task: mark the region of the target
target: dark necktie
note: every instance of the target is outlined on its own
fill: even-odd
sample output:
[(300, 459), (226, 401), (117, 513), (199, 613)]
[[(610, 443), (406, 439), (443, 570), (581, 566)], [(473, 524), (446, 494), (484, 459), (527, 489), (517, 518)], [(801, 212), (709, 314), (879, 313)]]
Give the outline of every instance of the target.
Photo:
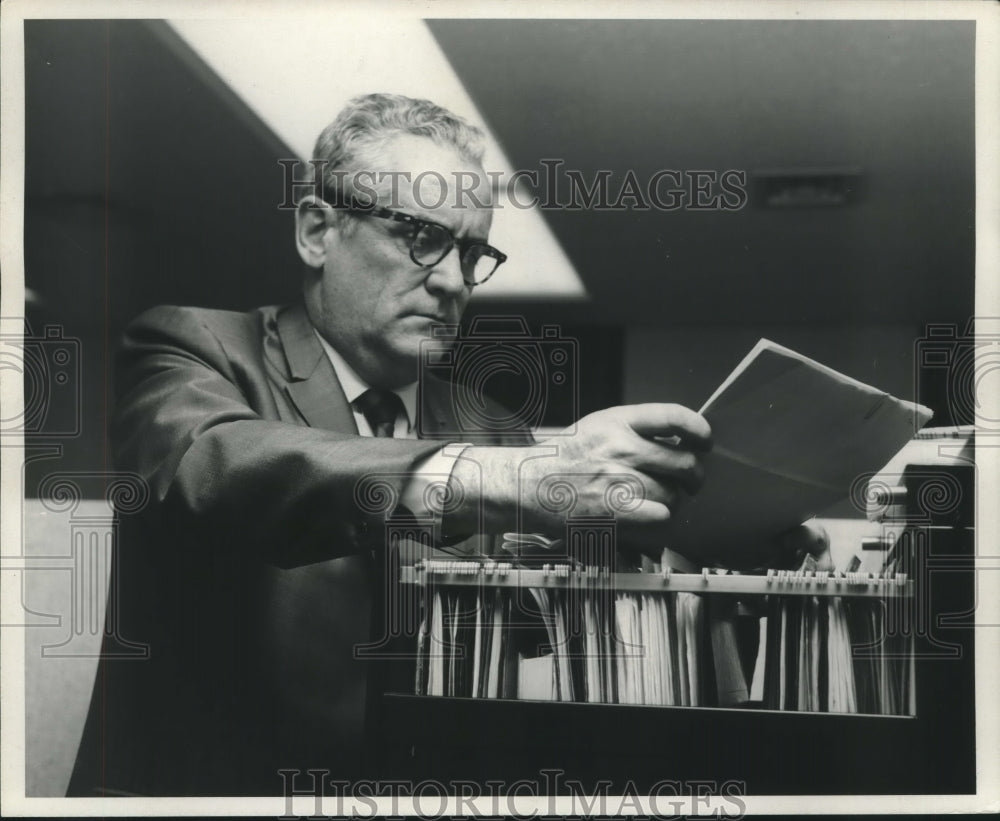
[(356, 399), (354, 403), (359, 410), (363, 413), (371, 428), (374, 436), (378, 438), (392, 438), (394, 434), (395, 422), (402, 405), (402, 401), (397, 394), (391, 391), (369, 389)]

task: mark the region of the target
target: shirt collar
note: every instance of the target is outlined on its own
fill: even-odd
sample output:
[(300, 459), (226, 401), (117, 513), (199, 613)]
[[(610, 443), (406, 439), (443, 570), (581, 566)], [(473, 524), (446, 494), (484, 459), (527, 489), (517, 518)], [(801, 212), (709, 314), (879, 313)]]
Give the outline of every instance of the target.
[[(347, 400), (351, 404), (366, 391), (372, 388), (356, 372), (333, 346), (314, 328), (313, 329), (334, 369)], [(417, 398), (417, 381), (393, 390), (402, 402), (407, 416), (408, 428), (412, 431), (415, 421)]]

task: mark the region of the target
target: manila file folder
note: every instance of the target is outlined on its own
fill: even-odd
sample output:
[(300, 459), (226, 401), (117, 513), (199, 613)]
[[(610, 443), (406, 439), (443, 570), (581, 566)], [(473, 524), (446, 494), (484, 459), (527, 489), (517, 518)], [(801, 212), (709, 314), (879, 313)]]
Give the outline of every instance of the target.
[(759, 566), (773, 538), (848, 496), (854, 483), (885, 464), (932, 417), (929, 408), (891, 396), (766, 339), (761, 339), (700, 410), (713, 430), (713, 448), (705, 459), (705, 483), (696, 495), (684, 499), (673, 513), (669, 548), (707, 564), (740, 567)]

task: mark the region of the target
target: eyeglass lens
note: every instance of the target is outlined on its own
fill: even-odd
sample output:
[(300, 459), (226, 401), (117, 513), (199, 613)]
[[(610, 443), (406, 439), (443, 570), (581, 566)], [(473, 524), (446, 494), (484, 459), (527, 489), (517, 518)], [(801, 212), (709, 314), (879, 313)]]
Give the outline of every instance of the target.
[[(415, 261), (424, 265), (435, 265), (450, 252), (455, 243), (451, 234), (445, 228), (432, 224), (421, 227), (414, 238), (411, 252)], [(464, 278), (468, 283), (481, 283), (491, 275), (499, 263), (494, 257), (484, 255), (485, 248), (480, 245), (473, 245), (466, 250), (461, 259), (461, 266)]]

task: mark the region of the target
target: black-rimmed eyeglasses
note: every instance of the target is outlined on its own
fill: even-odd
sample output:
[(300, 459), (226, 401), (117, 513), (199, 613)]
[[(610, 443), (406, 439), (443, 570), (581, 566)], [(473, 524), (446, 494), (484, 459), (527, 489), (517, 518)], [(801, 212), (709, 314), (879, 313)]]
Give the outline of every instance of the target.
[(432, 267), (438, 264), (457, 246), (459, 250), (460, 266), (465, 284), (473, 288), (486, 282), (507, 258), (505, 254), (485, 243), (469, 239), (458, 240), (448, 227), (412, 215), (373, 205), (365, 205), (356, 201), (346, 204), (334, 206), (320, 200), (325, 207), (357, 214), (396, 221), (407, 225), (411, 230), (408, 238), (410, 259), (420, 267)]

